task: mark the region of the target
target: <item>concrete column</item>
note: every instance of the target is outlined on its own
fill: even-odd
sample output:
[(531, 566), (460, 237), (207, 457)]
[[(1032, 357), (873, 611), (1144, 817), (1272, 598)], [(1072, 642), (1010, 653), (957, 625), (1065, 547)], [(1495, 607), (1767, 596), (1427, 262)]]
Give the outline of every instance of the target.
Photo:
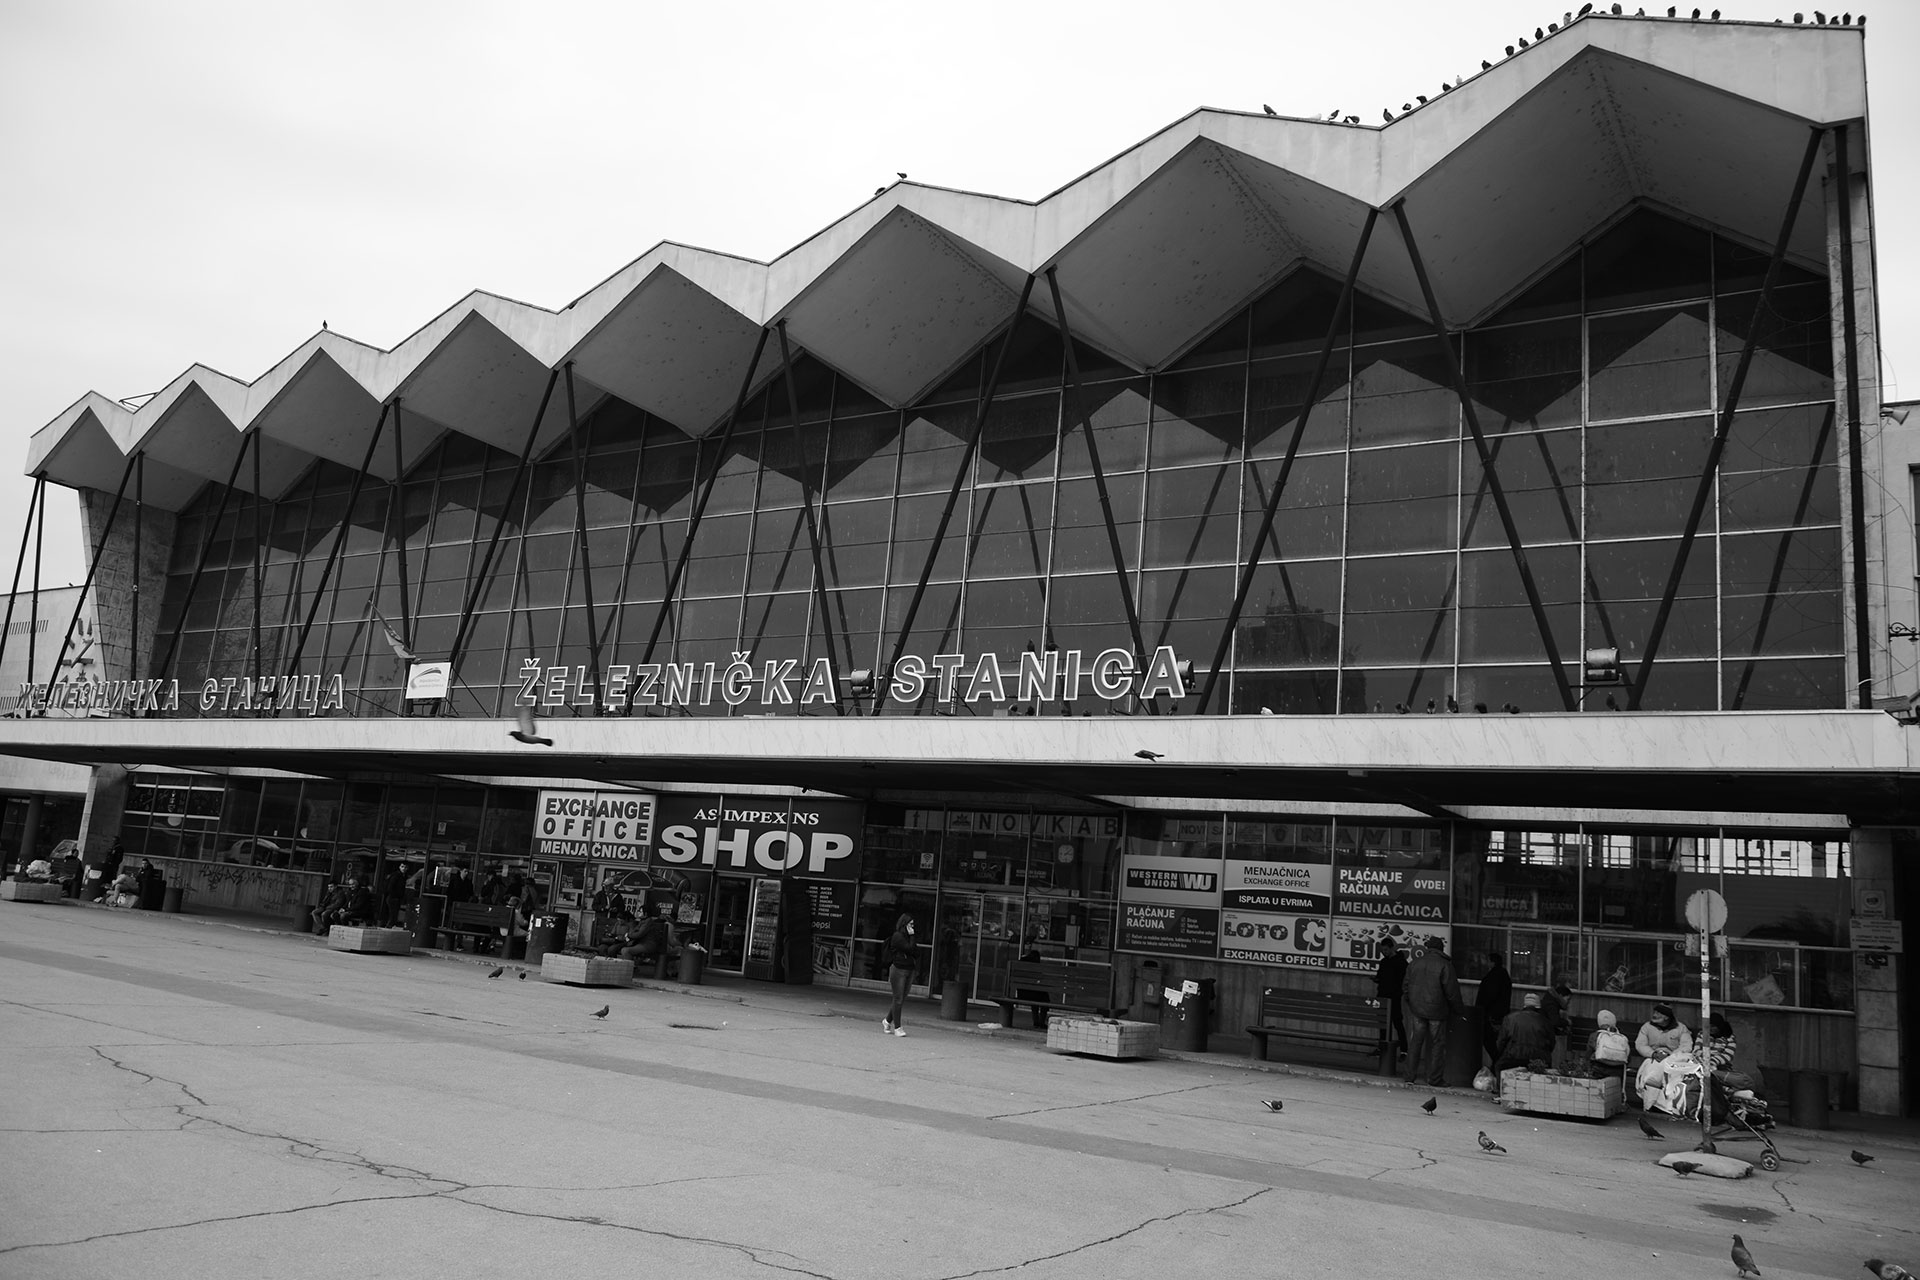
[[(1900, 1115), (1903, 1094), (1901, 1000), (1897, 958), (1856, 952), (1854, 958), (1856, 1060), (1859, 1072), (1859, 1109), (1863, 1114)], [(1894, 831), (1882, 828), (1855, 828), (1850, 834), (1853, 889), (1856, 897), (1861, 889), (1879, 889), (1894, 899)], [(1885, 965), (1873, 963), (1877, 958), (1889, 961)]]
[(18, 854), (18, 865), (24, 869), (25, 865), (32, 860), (42, 813), (43, 797), (37, 793), (28, 797), (26, 813), (24, 819), (21, 845)]
[(108, 851), (119, 835), (128, 791), (130, 774), (123, 766), (110, 764), (95, 767), (90, 775), (80, 826), (78, 841), (83, 862), (91, 868), (106, 862)]
[[(177, 528), (177, 516), (149, 503), (140, 514), (140, 565), (134, 565), (135, 523), (134, 485), (130, 482), (110, 531), (105, 522), (113, 503), (112, 491), (80, 490), (83, 535), (90, 550), (99, 548), (104, 535), (106, 542), (94, 580), (93, 602), (101, 661), (96, 670), (103, 680), (144, 678), (151, 675), (160, 610)], [(137, 637), (139, 670), (133, 670), (134, 646)], [(138, 619), (134, 617), (136, 578), (138, 582)]]

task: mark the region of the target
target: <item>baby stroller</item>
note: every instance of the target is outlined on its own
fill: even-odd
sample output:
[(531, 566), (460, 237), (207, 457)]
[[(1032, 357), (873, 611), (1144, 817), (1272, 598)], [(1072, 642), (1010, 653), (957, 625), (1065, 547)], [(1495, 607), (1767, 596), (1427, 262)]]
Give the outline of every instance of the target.
[(1762, 1169), (1771, 1172), (1778, 1169), (1782, 1158), (1768, 1133), (1777, 1124), (1767, 1103), (1747, 1087), (1726, 1091), (1716, 1080), (1713, 1091), (1712, 1126), (1709, 1131), (1709, 1137), (1717, 1140), (1761, 1142), (1763, 1149), (1758, 1162)]

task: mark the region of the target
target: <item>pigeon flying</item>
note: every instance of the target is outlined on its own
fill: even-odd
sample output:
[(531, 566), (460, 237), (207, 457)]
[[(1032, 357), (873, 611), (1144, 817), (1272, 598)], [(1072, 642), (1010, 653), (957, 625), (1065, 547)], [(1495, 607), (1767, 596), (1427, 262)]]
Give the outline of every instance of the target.
[(1752, 1255), (1738, 1234), (1732, 1236), (1733, 1244), (1730, 1253), (1731, 1259), (1736, 1266), (1738, 1276), (1752, 1275), (1757, 1276), (1761, 1275)]
[(1637, 1117), (1640, 1130), (1647, 1138), (1655, 1140), (1664, 1140), (1664, 1135), (1643, 1116)]
[(1850, 1157), (1855, 1164), (1863, 1167), (1874, 1159), (1874, 1157), (1858, 1150), (1851, 1150)]
[(1266, 1100), (1262, 1100), (1261, 1105), (1269, 1112), (1277, 1113), (1283, 1111), (1283, 1101), (1278, 1099), (1270, 1099)]
[(1881, 1280), (1914, 1280), (1913, 1273), (1900, 1264), (1876, 1259), (1867, 1259), (1863, 1265)]
[(1490, 1153), (1507, 1154), (1506, 1148), (1489, 1138), (1484, 1131), (1480, 1131), (1477, 1136), (1478, 1143), (1482, 1150)]
[(1437, 1109), (1437, 1097), (1430, 1097), (1425, 1102), (1421, 1104), (1421, 1110), (1429, 1116), (1433, 1115)]
[(591, 1016), (596, 1018), (603, 1019), (610, 1013), (610, 1005), (603, 1005), (600, 1009), (594, 1012)]
[(552, 739), (538, 735), (532, 707), (522, 705), (516, 709), (517, 727), (509, 732), (514, 740), (531, 745), (552, 746)]
[(487, 976), (490, 979), (497, 979), (504, 975), (504, 966), (494, 968)]

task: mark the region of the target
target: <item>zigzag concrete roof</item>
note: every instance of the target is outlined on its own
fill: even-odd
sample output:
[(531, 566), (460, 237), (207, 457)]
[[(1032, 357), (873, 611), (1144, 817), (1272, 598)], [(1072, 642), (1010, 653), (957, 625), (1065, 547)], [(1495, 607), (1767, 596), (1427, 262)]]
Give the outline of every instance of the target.
[[(387, 352), (323, 330), (250, 384), (196, 364), (135, 410), (91, 392), (33, 436), (26, 471), (72, 487), (115, 488), (132, 453), (147, 455), (147, 501), (178, 510), (209, 480), (225, 482), (245, 429), (261, 433), (260, 489), (278, 498), (316, 457), (360, 467), (385, 402), (402, 404), (402, 457), (383, 445), (369, 473), (391, 479), (452, 429), (518, 453), (553, 370), (572, 360), (579, 413), (614, 394), (696, 435), (714, 428), (731, 408), (763, 325), (785, 322), (791, 342), (895, 406), (911, 405), (1008, 322), (1027, 273), (1055, 269), (1071, 331), (1136, 370), (1160, 368), (1290, 271), (1307, 264), (1343, 275), (1367, 212), (1402, 201), (1447, 323), (1460, 328), (1485, 318), (1623, 208), (1643, 202), (1768, 246), (1812, 127), (1865, 119), (1866, 93), (1862, 29), (1591, 15), (1383, 127), (1200, 109), (1035, 203), (900, 182), (770, 263), (664, 242), (558, 311), (475, 291)], [(1375, 231), (1359, 287), (1416, 315), (1425, 312), (1405, 248), (1388, 221)], [(1826, 272), (1824, 192), (1811, 182), (1788, 252), (1816, 272)], [(566, 431), (566, 396), (548, 401), (535, 448)], [(1058, 324), (1047, 288), (1039, 287), (1029, 309)], [(762, 382), (778, 368), (772, 346), (753, 375)], [(1864, 129), (1851, 164), (1866, 169)], [(235, 483), (252, 491), (252, 466)]]

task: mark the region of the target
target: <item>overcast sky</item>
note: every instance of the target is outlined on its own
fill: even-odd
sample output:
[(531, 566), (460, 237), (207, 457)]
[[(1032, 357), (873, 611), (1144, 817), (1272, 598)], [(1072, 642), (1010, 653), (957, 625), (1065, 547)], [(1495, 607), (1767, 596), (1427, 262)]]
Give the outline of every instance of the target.
[[(252, 381), (321, 326), (387, 348), (476, 287), (552, 308), (568, 302), (664, 238), (769, 260), (860, 204), (900, 169), (925, 182), (1032, 200), (1202, 105), (1321, 117), (1338, 105), (1365, 120), (1478, 65), (1562, 10), (1544, 3), (1202, 3), (745, 4), (342, 2), (308, 5), (0, 0), (0, 572), (11, 578), (31, 484), (23, 475), (29, 436), (90, 389), (116, 399), (156, 391), (196, 361)], [(1902, 0), (1872, 10), (1867, 35), (1885, 375), (1909, 399), (1920, 394), (1920, 87), (1920, 4)], [(43, 583), (78, 582), (86, 570), (71, 491), (51, 487)], [(1728, 18), (1791, 17), (1788, 7), (1726, 8)]]

